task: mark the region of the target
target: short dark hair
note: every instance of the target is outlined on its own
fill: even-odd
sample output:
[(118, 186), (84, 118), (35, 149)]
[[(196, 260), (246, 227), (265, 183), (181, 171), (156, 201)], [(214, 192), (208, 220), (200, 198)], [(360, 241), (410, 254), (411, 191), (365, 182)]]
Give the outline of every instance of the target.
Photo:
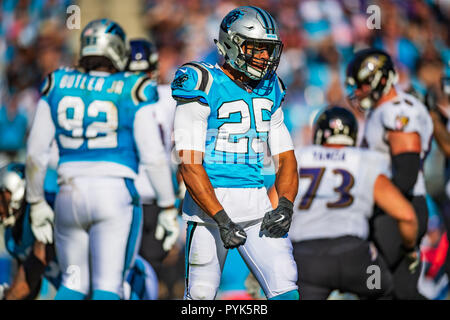
[(97, 69), (97, 68), (104, 67), (116, 71), (116, 72), (120, 71), (116, 69), (113, 64), (108, 58), (101, 56), (83, 56), (79, 61), (79, 66), (83, 68), (86, 72)]

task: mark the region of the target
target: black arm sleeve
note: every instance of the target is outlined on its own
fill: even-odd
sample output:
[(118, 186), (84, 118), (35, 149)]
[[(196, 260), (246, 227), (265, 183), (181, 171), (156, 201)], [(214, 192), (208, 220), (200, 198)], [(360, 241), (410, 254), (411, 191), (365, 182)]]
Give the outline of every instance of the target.
[(417, 180), (418, 174), (421, 166), (421, 162), (419, 153), (401, 153), (392, 157), (392, 172), (393, 176), (392, 181), (400, 190), (405, 196), (411, 196), (412, 194), (413, 188)]
[(45, 265), (35, 256), (33, 250), (23, 263), (24, 268), (26, 281), (30, 289), (30, 293), (26, 299), (34, 299), (40, 291), (41, 282), (43, 274), (45, 270)]

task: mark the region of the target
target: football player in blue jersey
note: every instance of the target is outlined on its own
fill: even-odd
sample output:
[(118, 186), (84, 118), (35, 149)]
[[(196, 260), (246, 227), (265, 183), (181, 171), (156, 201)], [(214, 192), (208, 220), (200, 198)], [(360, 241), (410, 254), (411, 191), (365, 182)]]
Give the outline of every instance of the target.
[[(25, 165), (18, 163), (12, 163), (2, 169), (0, 176), (0, 223), (5, 227), (4, 238), (5, 246), (10, 255), (17, 260), (18, 268), (11, 285), (5, 284), (0, 285), (0, 299), (11, 300), (23, 300), (36, 299), (44, 277), (58, 290), (61, 281), (61, 274), (56, 257), (54, 244), (45, 244), (35, 239), (31, 229), (29, 213), (30, 206), (25, 200)], [(130, 300), (155, 300), (158, 296), (158, 284), (156, 275), (151, 266), (138, 255), (124, 283), (124, 298)], [(55, 194), (46, 191), (45, 198), (48, 204), (53, 208)]]
[[(81, 32), (80, 60), (78, 69), (60, 69), (50, 74), (44, 84), (28, 141), (26, 165), (26, 200), (31, 203), (30, 214), (33, 233), (37, 239), (45, 243), (52, 241), (52, 226), (54, 217), (54, 236), (59, 265), (62, 271), (62, 283), (54, 299), (119, 299), (123, 297), (123, 282), (134, 259), (140, 240), (142, 215), (139, 196), (133, 182), (140, 164), (144, 165), (147, 175), (155, 189), (158, 205), (163, 209), (158, 220), (160, 226), (166, 233), (178, 233), (178, 223), (172, 214), (175, 200), (169, 167), (164, 154), (164, 150), (155, 121), (147, 121), (155, 116), (150, 104), (157, 100), (157, 94), (152, 81), (146, 75), (122, 72), (127, 64), (129, 49), (124, 31), (116, 22), (106, 19), (91, 21)], [(58, 173), (59, 181), (59, 191), (55, 201), (55, 215), (43, 198), (43, 178), (48, 160), (49, 145), (54, 140), (58, 143), (59, 157)]]
[[(293, 201), (297, 193), (298, 179), (292, 140), (284, 124), (281, 106), (285, 93), (285, 87), (275, 73), (283, 47), (276, 22), (269, 13), (257, 7), (245, 6), (236, 8), (227, 14), (220, 25), (219, 36), (215, 41), (219, 51), (225, 60), (223, 64), (214, 66), (203, 62), (189, 62), (179, 68), (172, 83), (172, 95), (177, 101), (174, 129), (176, 149), (181, 160), (180, 170), (187, 188), (183, 206), (183, 216), (188, 222), (186, 245), (186, 276), (185, 299), (215, 299), (228, 249), (236, 248), (258, 281), (268, 299), (298, 299), (297, 271), (292, 252), (292, 245), (287, 236), (293, 212)], [(267, 144), (278, 165), (275, 184), (279, 199), (277, 208), (273, 210), (264, 185), (264, 155)]]
[[(35, 240), (31, 229), (30, 220), (30, 206), (25, 200), (25, 165), (18, 163), (10, 163), (0, 172), (0, 215), (1, 223), (5, 228), (4, 236), (5, 242), (5, 246), (10, 255), (15, 258), (18, 264), (17, 271), (10, 286), (3, 286), (1, 297), (2, 299), (11, 300), (33, 299), (38, 295), (43, 277), (44, 277), (57, 289), (61, 280), (60, 271), (56, 259), (55, 249), (53, 244), (46, 244)], [(50, 203), (51, 196), (45, 199)]]

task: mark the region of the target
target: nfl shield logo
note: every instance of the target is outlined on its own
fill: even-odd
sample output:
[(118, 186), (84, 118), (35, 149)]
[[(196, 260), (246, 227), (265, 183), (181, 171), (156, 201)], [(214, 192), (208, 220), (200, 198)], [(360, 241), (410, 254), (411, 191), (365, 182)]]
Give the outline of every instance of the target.
[(397, 116), (395, 120), (395, 126), (396, 130), (403, 130), (405, 128), (409, 121), (409, 118), (405, 116)]

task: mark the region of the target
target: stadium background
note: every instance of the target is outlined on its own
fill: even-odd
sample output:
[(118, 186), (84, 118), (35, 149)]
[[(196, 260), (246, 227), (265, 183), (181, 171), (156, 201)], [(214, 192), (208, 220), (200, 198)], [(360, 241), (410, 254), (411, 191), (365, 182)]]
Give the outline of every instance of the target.
[[(413, 88), (418, 95), (424, 96), (428, 88), (439, 87), (440, 78), (444, 75), (450, 76), (450, 0), (373, 1), (363, 0), (272, 0), (268, 1), (172, 0), (82, 0), (78, 1), (56, 0), (2, 0), (0, 7), (0, 167), (10, 161), (24, 161), (27, 134), (31, 124), (39, 94), (39, 83), (48, 73), (62, 65), (67, 66), (76, 64), (80, 31), (89, 20), (106, 17), (117, 21), (126, 31), (128, 38), (144, 37), (155, 42), (159, 50), (160, 83), (171, 83), (176, 67), (190, 60), (204, 60), (214, 63), (218, 57), (213, 39), (217, 37), (220, 22), (227, 12), (236, 6), (251, 4), (264, 8), (272, 14), (279, 24), (284, 47), (278, 73), (288, 88), (284, 104), (285, 120), (297, 147), (311, 142), (311, 124), (316, 114), (328, 104), (346, 104), (343, 83), (346, 63), (355, 49), (368, 45), (385, 49), (394, 59), (400, 75), (399, 87)], [(425, 165), (426, 184), (429, 192), (430, 216), (429, 231), (421, 246), (425, 257), (430, 260), (423, 284), (431, 298), (444, 299), (448, 289), (447, 277), (442, 274), (440, 253), (447, 245), (438, 212), (445, 205), (444, 188), (446, 180), (445, 159), (434, 141), (432, 151)], [(179, 243), (166, 260), (167, 272), (161, 282), (160, 297), (166, 299), (180, 299), (183, 291), (183, 232)], [(242, 286), (248, 271), (233, 249), (227, 262), (219, 297), (223, 299), (245, 297)], [(10, 282), (15, 266), (0, 242), (0, 283)], [(80, 7), (80, 29), (68, 29), (67, 21), (72, 15), (66, 11), (71, 4)], [(367, 23), (372, 13), (366, 10), (372, 4), (380, 6), (380, 29), (369, 29)], [(51, 299), (54, 292), (45, 282), (39, 298)], [(357, 113), (361, 133), (364, 125), (362, 115)]]

